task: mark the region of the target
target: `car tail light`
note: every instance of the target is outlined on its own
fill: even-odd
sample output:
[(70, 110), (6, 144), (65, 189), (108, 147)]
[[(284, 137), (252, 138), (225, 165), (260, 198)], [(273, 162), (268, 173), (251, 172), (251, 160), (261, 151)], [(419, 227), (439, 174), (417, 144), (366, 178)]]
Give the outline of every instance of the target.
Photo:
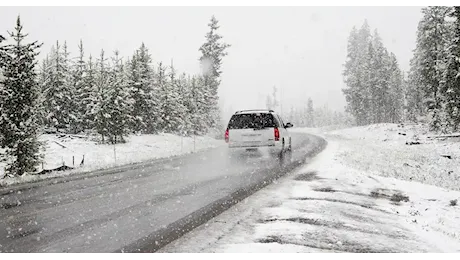
[(225, 142), (228, 143), (229, 141), (229, 129), (226, 129), (225, 136)]
[(279, 130), (278, 128), (274, 128), (274, 133), (275, 141), (279, 141), (280, 137)]

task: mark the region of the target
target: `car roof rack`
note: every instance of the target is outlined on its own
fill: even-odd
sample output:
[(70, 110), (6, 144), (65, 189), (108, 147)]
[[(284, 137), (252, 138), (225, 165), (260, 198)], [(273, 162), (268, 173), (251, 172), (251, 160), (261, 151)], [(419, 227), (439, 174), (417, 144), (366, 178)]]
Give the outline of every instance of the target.
[(270, 109), (252, 109), (250, 110), (244, 110), (236, 111), (235, 114), (245, 112), (260, 111), (267, 111), (273, 113), (274, 113), (274, 110)]

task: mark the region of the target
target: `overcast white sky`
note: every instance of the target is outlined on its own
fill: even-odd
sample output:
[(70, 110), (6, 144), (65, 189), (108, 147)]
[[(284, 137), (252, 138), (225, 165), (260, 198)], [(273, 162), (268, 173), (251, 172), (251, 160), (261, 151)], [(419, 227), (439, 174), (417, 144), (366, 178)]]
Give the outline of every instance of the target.
[(419, 7), (216, 7), (1, 7), (0, 12), (0, 35), (14, 27), (16, 16), (20, 14), (24, 24), (24, 30), (29, 33), (31, 39), (36, 39), (44, 42), (42, 53), (47, 53), (56, 40), (67, 41), (70, 50), (76, 55), (78, 40), (83, 39), (86, 53), (97, 57), (102, 47), (108, 54), (117, 49), (125, 56), (129, 55), (144, 42), (149, 49), (155, 62), (162, 61), (168, 63), (173, 59), (175, 67), (182, 72), (199, 73), (198, 50), (208, 29), (207, 24), (211, 16), (215, 15), (220, 22), (220, 31), (226, 42), (232, 44), (228, 56), (224, 59), (222, 84), (219, 92), (225, 108), (239, 109), (264, 107), (266, 94), (275, 86), (282, 90), (283, 109), (301, 104), (310, 96), (317, 106), (327, 104), (331, 109), (342, 110), (346, 103), (340, 89), (343, 87), (342, 68), (346, 55), (347, 39), (352, 26), (360, 27), (366, 18), (372, 29), (377, 28), (387, 48), (396, 54), (403, 70), (407, 70), (415, 43), (416, 27), (421, 16)]

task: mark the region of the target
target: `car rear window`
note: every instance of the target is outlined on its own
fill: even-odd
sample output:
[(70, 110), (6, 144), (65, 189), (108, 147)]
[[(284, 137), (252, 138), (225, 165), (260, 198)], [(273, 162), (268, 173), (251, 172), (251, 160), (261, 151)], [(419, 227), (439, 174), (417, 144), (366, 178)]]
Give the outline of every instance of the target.
[(277, 127), (277, 124), (272, 114), (264, 113), (249, 113), (247, 114), (237, 114), (232, 116), (228, 125), (228, 129), (259, 129), (266, 128)]

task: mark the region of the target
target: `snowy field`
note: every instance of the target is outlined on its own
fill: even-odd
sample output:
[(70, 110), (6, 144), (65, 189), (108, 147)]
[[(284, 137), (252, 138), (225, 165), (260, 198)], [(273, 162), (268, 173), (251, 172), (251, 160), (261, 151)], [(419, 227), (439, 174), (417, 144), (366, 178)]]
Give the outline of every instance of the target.
[[(458, 169), (458, 142), (451, 140), (431, 141), (426, 137), (431, 135), (421, 126), (406, 126), (402, 128), (395, 125), (384, 124), (322, 133), (317, 129), (301, 130), (325, 136), (329, 147), (307, 165), (246, 199), (219, 216), (162, 249), (161, 252), (460, 252), (460, 206), (454, 206), (456, 200), (460, 200), (459, 183), (454, 173), (442, 175), (448, 171)], [(420, 145), (405, 145), (410, 141), (419, 140)], [(451, 155), (452, 159), (441, 157), (445, 152)]]
[[(126, 143), (114, 145), (102, 145), (90, 140), (89, 138), (65, 137), (59, 137), (56, 135), (42, 135), (39, 140), (45, 143), (46, 150), (43, 167), (45, 169), (54, 169), (63, 165), (75, 167), (75, 170), (60, 172), (55, 172), (42, 175), (27, 174), (21, 177), (15, 178), (5, 178), (0, 181), (0, 186), (4, 186), (19, 183), (27, 182), (85, 172), (145, 161), (153, 159), (170, 157), (216, 147), (225, 144), (222, 140), (217, 140), (213, 138), (205, 136), (197, 136), (194, 142), (194, 137), (182, 137), (170, 134), (162, 134), (158, 135), (142, 135), (138, 136), (134, 135), (129, 137)], [(0, 179), (4, 173), (4, 163), (0, 163)], [(84, 156), (84, 165), (80, 165), (83, 159)], [(42, 170), (41, 164), (38, 171)]]
[(328, 140), (337, 140), (343, 145), (343, 149), (338, 156), (344, 164), (369, 173), (385, 177), (392, 177), (404, 180), (414, 181), (460, 191), (460, 138), (429, 138), (437, 135), (429, 132), (425, 126), (419, 125), (407, 125), (401, 126), (394, 124), (379, 124), (329, 132), (325, 134)]

